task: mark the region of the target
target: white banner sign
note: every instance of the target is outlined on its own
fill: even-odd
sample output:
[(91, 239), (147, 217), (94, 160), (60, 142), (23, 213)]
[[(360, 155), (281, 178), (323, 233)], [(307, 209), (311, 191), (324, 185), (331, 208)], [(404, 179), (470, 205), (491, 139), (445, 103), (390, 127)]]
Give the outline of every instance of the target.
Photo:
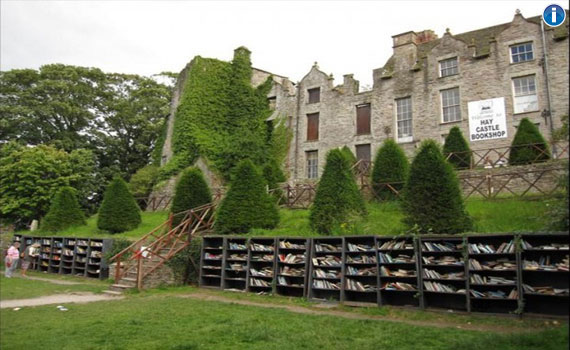
[(471, 102), (468, 103), (470, 138), (471, 141), (478, 141), (495, 139), (508, 137), (507, 136), (505, 105), (504, 97), (491, 99)]

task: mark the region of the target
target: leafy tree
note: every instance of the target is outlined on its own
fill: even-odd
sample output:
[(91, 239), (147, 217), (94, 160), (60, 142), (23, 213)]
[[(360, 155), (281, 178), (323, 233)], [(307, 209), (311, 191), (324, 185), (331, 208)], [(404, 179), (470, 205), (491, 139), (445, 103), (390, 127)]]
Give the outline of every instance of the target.
[(458, 180), (452, 167), (443, 156), (438, 145), (432, 139), (422, 142), (419, 152), (411, 164), (410, 173), (403, 194), (403, 208), (405, 216), (404, 222), (408, 227), (417, 229), (421, 233), (453, 234), (471, 230), (472, 222), (465, 209)]
[(568, 114), (561, 116), (561, 121), (562, 123), (560, 127), (554, 130), (553, 135), (552, 137), (553, 141), (562, 141), (566, 140), (567, 141), (569, 136), (568, 121), (569, 117)]
[(222, 202), (217, 212), (215, 227), (216, 232), (220, 234), (241, 233), (245, 233), (254, 228), (263, 228), (270, 229), (276, 227), (279, 221), (279, 212), (274, 200), (265, 190), (265, 183), (262, 177), (257, 171), (252, 161), (247, 159), (240, 162), (236, 167), (234, 176), (231, 183), (230, 188)]
[[(70, 186), (76, 189), (80, 197), (92, 195), (94, 165), (92, 152), (85, 150), (76, 150), (70, 153), (49, 146), (25, 147), (14, 142), (10, 142), (0, 147), (0, 215), (2, 221), (16, 224), (17, 228), (22, 228), (33, 219), (38, 219), (46, 214), (49, 208), (51, 199), (62, 186)], [(88, 204), (87, 198), (81, 204)]]
[[(176, 186), (175, 193), (172, 203), (171, 209), (171, 213), (175, 214), (195, 208), (212, 202), (211, 192), (205, 180), (201, 171), (197, 168), (192, 167), (183, 172)], [(179, 224), (182, 218), (179, 216), (174, 216), (173, 227)]]
[(131, 178), (129, 184), (129, 189), (134, 197), (147, 197), (151, 193), (152, 189), (156, 182), (158, 178), (158, 167), (154, 165), (148, 165), (138, 170)]
[(86, 224), (84, 213), (82, 212), (76, 197), (76, 192), (72, 187), (65, 186), (60, 189), (52, 200), (49, 211), (43, 219), (41, 227), (43, 231), (49, 231), (53, 232), (62, 230), (69, 227), (77, 226)]
[(381, 148), (377, 151), (371, 176), (372, 186), (376, 199), (385, 200), (392, 200), (397, 198), (396, 194), (384, 184), (389, 183), (396, 190), (401, 193), (409, 172), (409, 162), (404, 152), (398, 144), (392, 139), (387, 139), (383, 144)]
[(509, 157), (509, 165), (519, 165), (528, 164), (545, 161), (551, 158), (550, 151), (547, 143), (536, 126), (527, 118), (523, 118), (520, 122), (513, 140), (511, 146)]
[(341, 150), (347, 161), (347, 163), (349, 166), (349, 168), (353, 166), (357, 161), (357, 159), (353, 152), (350, 149), (350, 148), (345, 145), (345, 146), (342, 147)]
[(313, 230), (323, 234), (327, 234), (331, 232), (333, 228), (348, 221), (352, 215), (363, 216), (367, 214), (364, 201), (349, 167), (345, 156), (342, 151), (338, 149), (333, 149), (327, 155), (326, 164), (318, 186), (314, 202), (310, 211), (310, 225)]
[(443, 150), (444, 157), (456, 168), (461, 169), (470, 168), (471, 164), (471, 151), (468, 144), (461, 131), (459, 127), (454, 126), (450, 131), (446, 138), (444, 143)]
[(140, 224), (141, 220), (140, 210), (135, 200), (129, 191), (126, 183), (121, 177), (115, 177), (106, 189), (101, 206), (98, 213), (97, 226), (99, 229), (108, 231), (112, 233), (118, 233), (134, 229)]

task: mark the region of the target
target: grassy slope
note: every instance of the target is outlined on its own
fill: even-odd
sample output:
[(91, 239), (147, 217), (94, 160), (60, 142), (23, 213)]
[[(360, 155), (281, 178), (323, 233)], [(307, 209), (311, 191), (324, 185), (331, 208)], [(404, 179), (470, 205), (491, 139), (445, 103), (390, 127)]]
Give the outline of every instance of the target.
[(0, 311), (3, 320), (0, 330), (2, 334), (0, 344), (2, 349), (18, 349), (33, 348), (39, 343), (43, 349), (259, 349), (419, 349), (486, 349), (518, 350), (533, 349), (566, 349), (568, 343), (567, 326), (535, 333), (506, 335), (461, 330), (453, 328), (433, 328), (377, 321), (355, 320), (326, 316), (302, 315), (283, 310), (201, 301), (163, 296), (133, 297), (123, 301), (99, 302), (95, 304), (68, 305), (69, 311), (64, 313), (51, 306), (24, 308), (16, 313), (10, 310)]

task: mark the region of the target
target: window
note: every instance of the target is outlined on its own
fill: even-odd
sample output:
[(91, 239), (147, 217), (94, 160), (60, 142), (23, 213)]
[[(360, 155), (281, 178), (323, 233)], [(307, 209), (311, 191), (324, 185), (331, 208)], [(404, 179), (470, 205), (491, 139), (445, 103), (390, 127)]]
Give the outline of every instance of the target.
[(307, 114), (307, 141), (314, 141), (319, 139), (319, 113), (315, 113), (311, 114)]
[(275, 110), (276, 106), (276, 96), (272, 97), (269, 97), (268, 100), (269, 104), (269, 108), (272, 110)]
[(356, 107), (357, 123), (356, 127), (356, 131), (357, 135), (370, 134), (370, 130), (371, 130), (370, 126), (371, 114), (370, 104), (365, 104), (357, 106)]
[(398, 140), (403, 142), (412, 141), (412, 112), (411, 97), (408, 97), (396, 100), (397, 131)]
[(510, 47), (511, 55), (511, 63), (517, 63), (522, 62), (529, 61), (534, 59), (533, 52), (532, 42), (514, 45)]
[(308, 102), (309, 104), (313, 103), (317, 103), (320, 102), (320, 88), (314, 88), (308, 90)]
[(371, 158), (371, 145), (369, 144), (364, 144), (360, 145), (356, 145), (356, 156), (357, 160), (361, 160), (366, 162), (370, 162)]
[(318, 178), (318, 151), (307, 151), (306, 153), (307, 165), (307, 178), (311, 179), (315, 179)]
[(457, 57), (453, 57), (455, 58), (452, 58), (440, 61), (440, 77), (444, 77), (458, 74), (458, 62)]
[(441, 96), (443, 123), (451, 122), (460, 121), (461, 119), (460, 103), (459, 88), (451, 88), (453, 89), (443, 90), (440, 92)]
[(538, 104), (535, 80), (535, 76), (533, 75), (528, 76), (513, 78), (514, 110), (514, 114), (529, 112), (538, 110)]

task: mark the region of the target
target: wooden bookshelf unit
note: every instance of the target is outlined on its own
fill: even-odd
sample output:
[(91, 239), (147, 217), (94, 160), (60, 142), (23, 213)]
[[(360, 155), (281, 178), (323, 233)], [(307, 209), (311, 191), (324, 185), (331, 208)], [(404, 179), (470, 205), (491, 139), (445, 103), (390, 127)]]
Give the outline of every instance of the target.
[(377, 237), (377, 248), (379, 271), (379, 305), (420, 306), (419, 289), (420, 280), (418, 270), (418, 261), (415, 247), (416, 243), (412, 237)]
[(344, 258), (344, 238), (324, 237), (326, 238), (314, 238), (311, 246), (311, 250), (309, 266), (310, 266), (308, 288), (308, 298), (312, 300), (331, 301), (340, 301), (343, 282), (344, 271), (342, 271)]
[(275, 267), (276, 263), (276, 239), (272, 238), (253, 238), (249, 240), (247, 282), (247, 291), (259, 293), (260, 292), (272, 292), (274, 288), (276, 279)]
[(279, 238), (277, 241), (277, 274), (276, 293), (280, 295), (290, 296), (305, 297), (307, 292), (308, 258), (311, 239), (294, 237), (296, 238)]

